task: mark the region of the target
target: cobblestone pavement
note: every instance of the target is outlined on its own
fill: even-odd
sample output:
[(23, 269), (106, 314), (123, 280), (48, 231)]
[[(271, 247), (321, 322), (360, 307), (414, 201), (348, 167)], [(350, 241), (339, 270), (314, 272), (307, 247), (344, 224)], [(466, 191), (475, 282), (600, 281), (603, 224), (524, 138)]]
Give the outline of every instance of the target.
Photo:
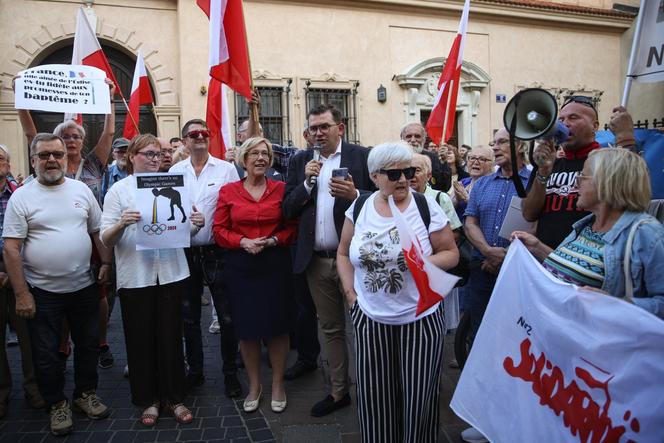
[[(140, 411), (130, 403), (129, 384), (122, 374), (126, 360), (119, 306), (115, 306), (109, 329), (109, 343), (116, 360), (111, 369), (99, 369), (98, 395), (114, 410), (108, 419), (96, 422), (74, 412), (75, 432), (64, 438), (51, 436), (48, 432), (48, 416), (44, 412), (31, 410), (24, 399), (21, 386), (20, 355), (17, 347), (8, 348), (8, 353), (13, 379), (13, 390), (7, 415), (0, 423), (0, 443), (65, 442), (69, 443), (192, 442), (264, 442), (309, 443), (360, 442), (353, 392), (353, 405), (325, 417), (315, 418), (308, 415), (311, 406), (326, 395), (324, 370), (319, 370), (287, 383), (288, 408), (281, 414), (275, 414), (269, 409), (270, 393), (270, 375), (266, 356), (264, 362), (263, 397), (259, 411), (248, 415), (242, 411), (242, 402), (229, 400), (223, 394), (219, 335), (210, 334), (207, 330), (211, 319), (211, 306), (204, 306), (202, 323), (205, 357), (206, 381), (204, 385), (191, 391), (185, 403), (194, 412), (195, 422), (181, 426), (173, 418), (162, 416), (153, 430), (147, 430), (138, 421)], [(452, 357), (452, 334), (446, 339), (444, 368), (441, 383), (441, 425), (440, 442), (460, 442), (459, 434), (467, 426), (450, 410), (449, 405), (460, 370), (448, 368), (448, 364)], [(70, 396), (73, 389), (73, 362), (71, 357), (68, 362), (65, 393)], [(247, 381), (243, 371), (240, 376), (246, 391)], [(296, 354), (291, 351), (290, 362), (295, 360)]]

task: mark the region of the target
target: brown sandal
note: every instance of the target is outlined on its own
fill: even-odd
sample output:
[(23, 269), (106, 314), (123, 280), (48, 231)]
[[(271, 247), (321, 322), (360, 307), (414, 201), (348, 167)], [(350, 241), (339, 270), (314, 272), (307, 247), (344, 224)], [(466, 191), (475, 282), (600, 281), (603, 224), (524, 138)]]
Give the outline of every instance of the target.
[(150, 406), (144, 410), (141, 416), (141, 422), (144, 426), (149, 427), (155, 427), (156, 423), (159, 416), (159, 404), (155, 403)]
[(193, 415), (189, 409), (183, 404), (179, 402), (179, 404), (172, 405), (171, 404), (169, 408), (175, 419), (178, 423), (185, 424), (191, 423), (193, 420)]

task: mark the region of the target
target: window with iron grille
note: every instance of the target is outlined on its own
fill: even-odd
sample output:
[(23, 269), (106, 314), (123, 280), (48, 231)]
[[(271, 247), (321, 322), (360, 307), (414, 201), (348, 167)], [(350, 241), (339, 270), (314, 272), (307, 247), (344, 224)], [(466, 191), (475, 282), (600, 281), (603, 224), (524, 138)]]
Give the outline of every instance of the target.
[[(283, 106), (284, 98), (284, 88), (280, 87), (257, 87), (261, 102), (259, 121), (263, 129), (265, 138), (274, 143), (284, 145), (284, 134), (287, 123), (287, 109)], [(249, 109), (248, 104), (245, 98), (239, 94), (235, 94), (235, 129), (239, 128), (240, 124), (249, 118)]]
[(350, 143), (360, 144), (357, 133), (356, 104), (357, 87), (359, 83), (355, 83), (353, 89), (339, 89), (305, 88), (307, 112), (313, 108), (322, 104), (331, 105), (339, 109), (342, 115), (342, 122), (344, 123), (346, 130), (343, 138)]

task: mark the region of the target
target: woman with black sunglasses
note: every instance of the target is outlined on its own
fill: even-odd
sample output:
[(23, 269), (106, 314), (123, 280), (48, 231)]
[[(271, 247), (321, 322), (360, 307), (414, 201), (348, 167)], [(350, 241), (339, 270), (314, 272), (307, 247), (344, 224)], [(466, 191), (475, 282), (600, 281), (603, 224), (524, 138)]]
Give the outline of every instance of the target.
[[(438, 204), (430, 197), (411, 192), (408, 181), (415, 176), (415, 168), (411, 166), (413, 152), (405, 142), (381, 144), (371, 150), (367, 163), (370, 175), (379, 190), (367, 198), (360, 197), (348, 208), (337, 255), (337, 269), (348, 303), (355, 332), (358, 411), (362, 441), (381, 442), (403, 441), (436, 442), (438, 434), (439, 388), (445, 330), (443, 313), (437, 304), (418, 316), (416, 312), (419, 295), (414, 279), (406, 264), (389, 203), (390, 196), (415, 233), (424, 253), (432, 263), (443, 269), (450, 269), (457, 264), (459, 256), (449, 221)], [(354, 208), (363, 201), (360, 211)]]

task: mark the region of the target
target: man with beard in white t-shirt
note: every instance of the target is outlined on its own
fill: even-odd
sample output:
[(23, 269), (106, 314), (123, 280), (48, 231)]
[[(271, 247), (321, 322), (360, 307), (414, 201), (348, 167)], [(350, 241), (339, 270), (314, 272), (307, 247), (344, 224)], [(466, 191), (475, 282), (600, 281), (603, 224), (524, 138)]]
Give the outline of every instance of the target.
[(16, 190), (8, 204), (4, 222), (4, 260), (15, 295), (17, 315), (28, 319), (36, 376), (40, 392), (50, 409), (51, 433), (55, 435), (67, 435), (73, 428), (70, 406), (64, 393), (64, 370), (58, 352), (62, 322), (66, 318), (70, 326), (75, 356), (75, 382), (73, 406), (92, 419), (107, 418), (111, 410), (102, 403), (96, 393), (98, 379), (97, 366), (99, 351), (99, 294), (96, 281), (90, 270), (90, 257), (93, 239), (103, 260), (98, 280), (106, 280), (110, 267), (110, 255), (99, 239), (99, 229), (101, 210), (97, 201), (86, 184), (65, 177), (67, 159), (64, 141), (58, 135), (43, 133), (37, 135), (31, 143), (30, 152), (37, 179)]

